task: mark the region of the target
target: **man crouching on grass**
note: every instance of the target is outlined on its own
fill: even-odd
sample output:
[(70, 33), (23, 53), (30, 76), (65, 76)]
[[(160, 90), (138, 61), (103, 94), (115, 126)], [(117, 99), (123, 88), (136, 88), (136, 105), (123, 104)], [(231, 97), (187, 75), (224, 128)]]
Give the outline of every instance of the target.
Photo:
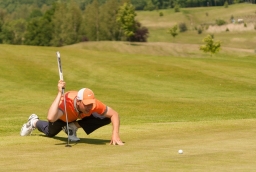
[[(113, 127), (111, 140), (109, 144), (116, 145), (124, 145), (119, 136), (119, 128), (120, 122), (118, 113), (114, 110), (95, 98), (94, 94), (91, 90), (87, 88), (83, 88), (78, 91), (69, 91), (64, 94), (66, 103), (66, 109), (68, 120), (69, 137), (67, 138), (71, 141), (77, 141), (81, 140), (77, 137), (76, 132), (78, 128), (83, 128), (87, 135), (99, 128), (110, 123), (111, 122)], [(49, 121), (44, 121), (40, 120), (36, 114), (32, 114), (28, 119), (28, 122), (23, 125), (21, 129), (20, 136), (26, 136), (31, 135), (32, 131), (37, 128), (38, 130), (42, 132), (49, 137), (53, 137), (59, 133), (63, 129), (67, 133), (66, 115), (65, 112), (64, 99), (62, 93), (62, 88), (65, 88), (65, 82), (59, 79), (58, 86), (58, 93), (55, 99), (49, 109), (47, 119)]]

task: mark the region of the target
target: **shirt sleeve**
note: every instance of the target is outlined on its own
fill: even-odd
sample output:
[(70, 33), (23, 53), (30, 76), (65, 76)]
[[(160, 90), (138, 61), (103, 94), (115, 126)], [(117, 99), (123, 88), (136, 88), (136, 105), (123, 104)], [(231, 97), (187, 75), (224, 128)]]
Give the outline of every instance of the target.
[(108, 109), (106, 105), (100, 101), (96, 99), (96, 106), (93, 111), (94, 114), (95, 112), (99, 115), (102, 115), (102, 117), (105, 113), (106, 115), (107, 109)]

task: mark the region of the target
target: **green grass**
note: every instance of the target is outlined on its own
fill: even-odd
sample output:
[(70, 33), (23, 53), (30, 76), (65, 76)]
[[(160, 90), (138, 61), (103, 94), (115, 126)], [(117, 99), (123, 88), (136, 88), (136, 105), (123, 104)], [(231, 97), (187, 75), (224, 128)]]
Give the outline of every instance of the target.
[[(256, 90), (255, 36), (253, 31), (238, 34), (222, 32), (215, 34), (215, 38), (222, 40), (224, 45), (219, 53), (212, 56), (199, 51), (199, 47), (203, 38), (207, 33), (200, 35), (196, 34), (192, 31), (178, 35), (177, 38), (168, 40), (165, 34), (166, 21), (177, 22), (178, 18), (186, 20), (188, 15), (204, 14), (205, 11), (218, 10), (216, 18), (223, 11), (222, 7), (218, 8), (208, 8), (182, 9), (181, 13), (175, 14), (170, 10), (165, 11), (173, 18), (154, 18), (157, 12), (141, 12), (138, 17), (146, 18), (143, 22), (150, 24), (150, 42), (146, 43), (102, 42), (88, 42), (59, 48), (51, 47), (44, 47), (0, 45), (0, 110), (0, 171), (127, 171), (185, 171), (190, 172), (203, 171), (254, 171), (256, 167), (255, 162), (255, 154)], [(78, 135), (82, 140), (78, 143), (72, 143), (72, 148), (65, 148), (67, 136), (62, 132), (53, 138), (48, 138), (36, 130), (30, 137), (20, 137), (19, 132), (21, 127), (31, 113), (35, 113), (42, 119), (46, 119), (46, 114), (50, 105), (55, 98), (57, 90), (58, 72), (56, 56), (56, 51), (61, 51), (64, 78), (67, 83), (66, 90), (77, 90), (83, 87), (90, 87), (95, 93), (96, 97), (119, 112), (121, 119), (120, 135), (126, 146), (108, 146), (111, 136), (111, 125), (102, 128), (87, 136), (82, 130), (78, 130)], [(251, 11), (245, 3), (240, 7), (235, 5), (227, 8), (237, 12), (245, 7), (247, 11)], [(183, 149), (184, 154), (178, 154), (178, 149)], [(198, 23), (204, 20), (198, 17)]]
[[(255, 167), (255, 141), (255, 120), (230, 120), (226, 121), (202, 122), (155, 123), (132, 125), (123, 125), (121, 133), (126, 145), (122, 147), (107, 145), (109, 137), (110, 126), (101, 129), (89, 137), (79, 131), (78, 133), (80, 137), (85, 137), (77, 144), (72, 144), (72, 148), (65, 148), (65, 135), (61, 134), (52, 139), (43, 137), (37, 131), (30, 137), (11, 136), (1, 137), (1, 161), (0, 166), (3, 171), (87, 171), (189, 171), (208, 171), (213, 172), (217, 170), (222, 171), (254, 171)], [(178, 154), (178, 149), (183, 149), (184, 153), (182, 155)]]
[[(254, 143), (256, 102), (255, 96), (256, 88), (256, 70), (255, 55), (250, 52), (231, 52), (225, 49), (219, 54), (212, 57), (200, 52), (197, 46), (183, 44), (182, 49), (175, 44), (155, 43), (129, 45), (125, 43), (103, 42), (99, 43), (87, 43), (59, 48), (51, 48), (22, 46), (0, 45), (0, 78), (1, 102), (0, 141), (1, 148), (0, 169), (7, 171), (77, 171), (167, 171), (214, 171), (218, 170), (229, 171), (243, 170), (244, 171), (252, 171), (255, 167)], [(82, 142), (72, 144), (72, 148), (65, 148), (66, 138), (65, 133), (60, 133), (54, 138), (46, 138), (39, 131), (35, 131), (30, 137), (19, 137), (19, 129), (31, 113), (37, 113), (41, 119), (45, 119), (47, 111), (56, 94), (58, 76), (57, 63), (55, 55), (56, 51), (61, 51), (64, 77), (67, 83), (67, 90), (77, 90), (83, 87), (88, 87), (94, 90), (96, 97), (119, 112), (121, 119), (121, 127), (120, 132), (122, 140), (126, 143), (124, 147), (114, 146), (107, 146), (111, 136), (111, 125), (103, 128), (88, 136), (81, 130), (77, 131)], [(176, 152), (180, 149), (184, 149), (184, 154), (180, 155)], [(167, 48), (160, 48), (165, 44)]]

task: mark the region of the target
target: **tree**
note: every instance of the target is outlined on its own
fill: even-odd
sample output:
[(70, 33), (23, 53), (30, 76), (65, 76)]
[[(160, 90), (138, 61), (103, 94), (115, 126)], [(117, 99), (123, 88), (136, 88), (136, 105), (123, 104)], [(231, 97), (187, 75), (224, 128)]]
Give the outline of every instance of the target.
[(38, 17), (42, 17), (44, 15), (42, 13), (39, 9), (35, 9), (30, 13), (29, 18), (30, 19)]
[(3, 41), (2, 38), (2, 34), (3, 28), (5, 17), (6, 12), (5, 11), (0, 9), (0, 43), (4, 42)]
[(25, 39), (24, 44), (29, 45), (45, 46), (49, 46), (52, 38), (52, 26), (50, 22), (44, 18), (41, 18), (37, 17), (39, 18), (34, 18), (28, 23), (27, 28), (25, 35)]
[(131, 38), (130, 40), (133, 42), (147, 42), (148, 35), (149, 33), (148, 28), (142, 26), (140, 22), (136, 21), (136, 29), (134, 34)]
[(52, 18), (52, 22), (54, 29), (52, 35), (53, 33), (53, 37), (51, 41), (51, 45), (57, 46), (61, 46), (65, 45), (65, 30), (67, 27), (67, 15), (66, 17), (67, 11), (67, 5), (63, 3), (58, 3), (57, 2), (56, 7), (54, 14)]
[(152, 1), (151, 0), (147, 0), (146, 3), (145, 7), (144, 5), (144, 10), (152, 11), (156, 8)]
[(101, 40), (120, 40), (120, 27), (116, 20), (115, 20), (117, 16), (119, 7), (119, 1), (117, 0), (109, 0), (103, 5), (102, 6), (100, 12), (100, 34)]
[(69, 23), (68, 24), (66, 30), (67, 34), (66, 44), (72, 44), (77, 42), (81, 40), (81, 35), (79, 35), (80, 31), (80, 29), (82, 21), (82, 14), (79, 6), (73, 0), (68, 7), (68, 15), (67, 15)]
[(1, 20), (0, 22), (0, 43), (2, 43), (3, 42), (2, 37), (2, 28), (3, 24)]
[(224, 6), (226, 8), (228, 8), (228, 4), (229, 5), (227, 1), (225, 1)]
[(70, 3), (58, 3), (52, 21), (53, 27), (54, 25), (53, 38), (51, 44), (55, 46), (60, 46), (73, 44), (79, 41), (79, 34), (81, 25), (82, 17), (80, 9), (78, 5), (78, 4), (72, 2)]
[(216, 53), (219, 52), (221, 45), (220, 41), (218, 41), (214, 42), (214, 39), (212, 35), (207, 35), (203, 40), (203, 41), (205, 44), (206, 45), (202, 45), (200, 46), (200, 50), (201, 50), (206, 53), (209, 52), (211, 53), (211, 55)]
[(14, 35), (12, 29), (12, 28), (9, 23), (6, 23), (2, 26), (1, 31), (0, 38), (2, 43), (8, 44), (12, 44), (13, 43)]
[(87, 5), (87, 6), (84, 13), (85, 14), (85, 18), (84, 22), (86, 26), (85, 27), (86, 35), (89, 39), (90, 40), (95, 41), (99, 41), (100, 37), (99, 38), (100, 30), (100, 22), (99, 18), (100, 12), (100, 3), (99, 5), (98, 0), (93, 0), (92, 4)]
[(188, 30), (187, 27), (186, 23), (182, 22), (183, 23), (179, 23), (179, 31), (182, 32), (186, 32)]
[(179, 4), (175, 4), (174, 9), (175, 12), (180, 12), (180, 5)]
[(24, 36), (24, 34), (26, 30), (26, 21), (23, 19), (17, 19), (19, 20), (15, 20), (11, 22), (12, 26), (13, 29), (12, 29), (14, 36), (14, 38), (12, 42), (13, 44), (17, 44), (18, 45), (23, 44)]
[(8, 44), (16, 44), (18, 45), (23, 43), (24, 33), (26, 29), (26, 21), (23, 19), (20, 19), (16, 20), (12, 20), (8, 22), (4, 23), (1, 29), (1, 37), (0, 35), (1, 42)]
[(178, 34), (178, 25), (175, 25), (166, 32), (170, 34), (175, 38)]
[(146, 0), (131, 0), (131, 2), (134, 6), (136, 11), (137, 10), (143, 10), (147, 3)]
[(116, 21), (119, 23), (122, 30), (123, 31), (126, 38), (126, 39), (130, 40), (130, 38), (134, 35), (136, 27), (136, 23), (135, 19), (136, 15), (135, 10), (132, 4), (128, 3), (125, 3), (119, 8)]

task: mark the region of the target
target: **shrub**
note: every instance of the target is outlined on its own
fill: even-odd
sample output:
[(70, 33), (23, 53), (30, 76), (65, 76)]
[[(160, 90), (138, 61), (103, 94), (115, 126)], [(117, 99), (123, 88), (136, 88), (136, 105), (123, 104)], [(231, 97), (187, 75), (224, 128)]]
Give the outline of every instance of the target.
[(130, 41), (133, 42), (147, 42), (148, 35), (149, 33), (148, 28), (147, 28), (143, 26), (142, 26), (140, 22), (136, 21), (136, 30), (133, 36), (130, 37)]
[(86, 36), (82, 36), (81, 38), (81, 42), (86, 42), (90, 40), (86, 37)]
[(174, 7), (174, 11), (176, 12), (180, 12), (180, 7), (177, 3)]
[(216, 22), (217, 25), (220, 26), (226, 24), (226, 21), (225, 21), (221, 19), (217, 19)]
[(151, 11), (155, 10), (155, 7), (153, 3), (151, 2), (153, 1), (148, 1), (148, 3), (144, 8), (145, 11)]
[(228, 8), (228, 3), (229, 2), (225, 1), (224, 6), (226, 8)]
[(230, 20), (231, 23), (235, 23), (235, 20), (233, 15), (231, 15)]
[(230, 29), (226, 28), (226, 32), (230, 31), (228, 30)]
[(161, 12), (160, 11), (159, 16), (163, 16), (163, 12)]
[(197, 30), (198, 34), (200, 34), (204, 31), (203, 30), (200, 26)]
[(216, 53), (219, 52), (221, 46), (221, 42), (219, 41), (214, 41), (213, 37), (211, 35), (207, 35), (203, 40), (203, 41), (205, 44), (206, 45), (202, 45), (200, 46), (200, 50), (201, 50), (206, 53), (209, 53), (207, 52), (211, 53), (211, 55)]
[(173, 37), (174, 39), (178, 34), (178, 26), (176, 25), (175, 24), (172, 28), (168, 29), (167, 33), (171, 34)]
[(188, 30), (187, 29), (186, 23), (179, 23), (179, 28), (180, 32), (184, 32)]
[(248, 24), (244, 23), (244, 27), (247, 27), (247, 25)]

